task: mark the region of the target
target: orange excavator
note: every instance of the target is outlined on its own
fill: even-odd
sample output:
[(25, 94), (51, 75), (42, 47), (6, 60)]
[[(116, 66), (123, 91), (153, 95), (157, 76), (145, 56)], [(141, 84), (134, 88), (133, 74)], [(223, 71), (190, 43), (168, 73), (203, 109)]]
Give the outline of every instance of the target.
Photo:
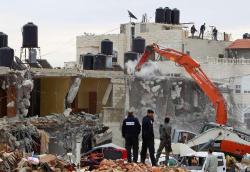
[(144, 63), (145, 63), (154, 52), (165, 58), (176, 63), (185, 69), (199, 86), (212, 102), (216, 112), (216, 123), (211, 123), (206, 125), (201, 133), (187, 143), (187, 145), (195, 149), (203, 150), (212, 145), (216, 151), (221, 151), (233, 155), (238, 156), (242, 156), (247, 153), (250, 153), (250, 134), (242, 131), (237, 130), (231, 127), (227, 126), (227, 105), (225, 99), (216, 86), (206, 75), (201, 68), (199, 63), (198, 63), (188, 55), (169, 48), (165, 49), (160, 49), (157, 44), (153, 44), (146, 47), (145, 50), (136, 66), (136, 70), (139, 71)]

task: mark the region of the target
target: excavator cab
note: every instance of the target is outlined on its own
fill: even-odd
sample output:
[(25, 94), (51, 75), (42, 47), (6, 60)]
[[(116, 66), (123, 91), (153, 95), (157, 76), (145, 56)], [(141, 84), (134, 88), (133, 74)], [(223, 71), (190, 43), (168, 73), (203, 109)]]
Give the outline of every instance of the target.
[(218, 128), (222, 126), (218, 124), (213, 122), (208, 122), (210, 123), (206, 123), (201, 129), (200, 133), (202, 133), (208, 130), (214, 128)]

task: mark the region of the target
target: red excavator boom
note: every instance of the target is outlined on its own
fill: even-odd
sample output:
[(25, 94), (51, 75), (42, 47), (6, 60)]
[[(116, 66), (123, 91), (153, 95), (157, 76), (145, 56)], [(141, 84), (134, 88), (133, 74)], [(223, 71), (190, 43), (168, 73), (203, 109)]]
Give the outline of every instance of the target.
[(199, 86), (210, 99), (212, 102), (214, 106), (216, 113), (216, 123), (217, 123), (221, 125), (225, 125), (227, 122), (227, 106), (225, 100), (223, 96), (219, 91), (217, 87), (213, 84), (206, 75), (201, 68), (199, 63), (198, 63), (188, 55), (177, 51), (172, 49), (160, 49), (158, 45), (157, 44), (154, 44), (147, 46), (144, 53), (140, 59), (136, 67), (136, 70), (140, 70), (141, 66), (147, 61), (151, 54), (155, 52), (156, 53), (160, 55), (160, 56), (172, 61), (185, 68), (185, 69), (196, 82)]

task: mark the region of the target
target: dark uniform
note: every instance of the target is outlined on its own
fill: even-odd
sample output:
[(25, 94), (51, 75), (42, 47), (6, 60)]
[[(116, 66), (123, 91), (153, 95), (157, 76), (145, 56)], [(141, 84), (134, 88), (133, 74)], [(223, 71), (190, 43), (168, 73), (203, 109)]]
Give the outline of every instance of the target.
[(136, 163), (138, 159), (139, 139), (139, 137), (138, 139), (141, 130), (141, 126), (137, 118), (136, 118), (132, 115), (127, 115), (129, 116), (125, 119), (124, 120), (122, 126), (122, 135), (125, 139), (125, 147), (127, 151), (128, 155), (128, 162), (131, 162), (131, 147), (133, 150), (133, 162), (135, 162)]
[(197, 30), (196, 29), (194, 25), (191, 27), (191, 30), (192, 38), (194, 38), (194, 35)]
[(214, 40), (216, 40), (217, 42), (217, 37), (218, 31), (215, 27), (213, 30), (213, 36)]
[(203, 40), (204, 33), (206, 28), (204, 23), (200, 28), (200, 31), (199, 38), (202, 38)]
[(149, 149), (150, 158), (153, 166), (157, 165), (156, 164), (156, 160), (154, 155), (155, 151), (154, 146), (154, 138), (153, 123), (153, 119), (148, 116), (145, 116), (142, 121), (142, 143), (141, 158), (141, 162), (144, 163), (145, 163), (146, 156), (147, 152), (147, 149)]

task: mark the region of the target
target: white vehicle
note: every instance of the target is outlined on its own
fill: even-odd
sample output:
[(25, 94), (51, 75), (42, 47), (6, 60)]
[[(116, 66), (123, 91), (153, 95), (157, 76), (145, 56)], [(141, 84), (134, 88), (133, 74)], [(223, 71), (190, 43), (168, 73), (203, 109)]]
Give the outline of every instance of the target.
[[(182, 157), (181, 164), (183, 166), (192, 172), (205, 172), (205, 166), (207, 162), (208, 153), (206, 152), (197, 152), (190, 154), (187, 156)], [(214, 155), (217, 157), (218, 161), (218, 165), (217, 172), (226, 172), (226, 161), (224, 153), (218, 152), (213, 152), (213, 156)]]

